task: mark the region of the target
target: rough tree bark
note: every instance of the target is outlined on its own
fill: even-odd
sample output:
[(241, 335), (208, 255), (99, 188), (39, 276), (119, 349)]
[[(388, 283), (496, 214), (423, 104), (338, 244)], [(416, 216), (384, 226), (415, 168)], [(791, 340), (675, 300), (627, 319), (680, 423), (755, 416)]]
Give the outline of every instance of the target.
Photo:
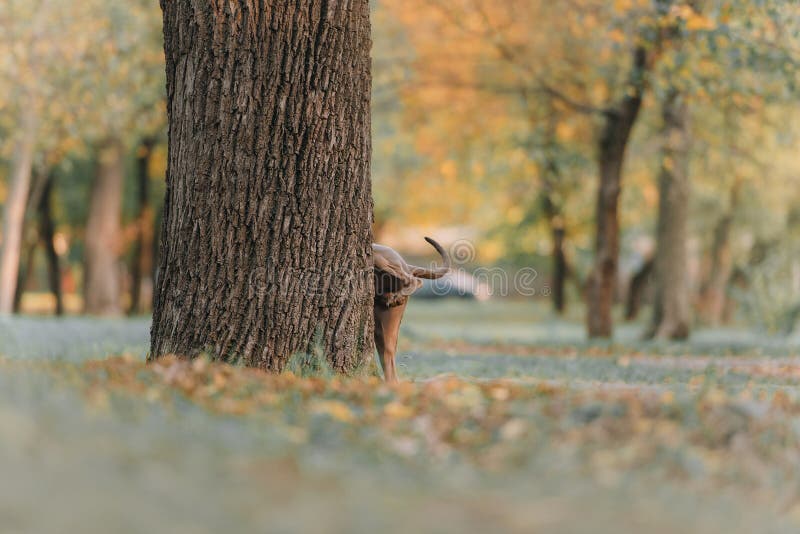
[(687, 104), (683, 95), (676, 89), (671, 89), (666, 95), (662, 104), (663, 131), (662, 164), (659, 176), (659, 208), (657, 232), (657, 248), (655, 260), (655, 295), (652, 321), (646, 336), (667, 339), (685, 339), (689, 336), (691, 317), (687, 265), (687, 226), (690, 183), (688, 166), (689, 148), (689, 139), (687, 119)]
[(36, 142), (36, 118), (31, 106), (24, 111), (21, 126), (21, 134), (15, 150), (8, 182), (8, 190), (3, 217), (2, 234), (2, 244), (0, 244), (0, 315), (12, 313), (17, 285), (26, 207), (28, 201)]
[(138, 208), (136, 220), (136, 239), (130, 265), (131, 277), (131, 299), (128, 313), (132, 315), (145, 312), (150, 304), (150, 293), (144, 289), (152, 286), (151, 276), (153, 271), (153, 249), (154, 229), (153, 210), (150, 203), (149, 166), (155, 144), (154, 139), (146, 138), (141, 142), (137, 156)]
[(370, 29), (368, 0), (288, 0), (281, 2), (250, 0), (229, 3), (162, 0), (167, 67), (169, 144), (166, 199), (161, 234), (160, 266), (156, 282), (150, 358), (170, 353), (191, 357), (204, 353), (273, 371), (282, 370), (292, 353), (308, 351), (318, 343), (335, 370), (351, 371), (373, 357), (370, 156)]
[(89, 213), (85, 233), (84, 278), (84, 309), (87, 314), (110, 316), (119, 315), (121, 310), (119, 251), (121, 243), (121, 212), (124, 181), (124, 149), (120, 140), (110, 139), (99, 145), (97, 156), (97, 165), (88, 208)]
[(647, 66), (647, 51), (641, 46), (634, 50), (633, 61), (625, 95), (614, 108), (605, 111), (603, 128), (599, 139), (597, 156), (599, 171), (599, 183), (596, 208), (596, 237), (594, 265), (588, 281), (587, 300), (587, 330), (589, 337), (611, 337), (613, 333), (612, 308), (616, 287), (618, 272), (619, 240), (618, 202), (621, 189), (621, 179), (626, 151), (631, 132), (641, 109)]

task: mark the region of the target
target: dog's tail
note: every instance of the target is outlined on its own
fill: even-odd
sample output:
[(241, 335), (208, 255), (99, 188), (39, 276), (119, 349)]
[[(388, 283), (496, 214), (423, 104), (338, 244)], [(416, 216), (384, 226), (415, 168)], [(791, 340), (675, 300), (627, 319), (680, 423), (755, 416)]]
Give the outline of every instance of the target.
[(410, 266), (414, 276), (418, 278), (435, 280), (443, 277), (451, 270), (451, 262), (449, 256), (441, 245), (433, 239), (429, 237), (425, 237), (425, 240), (435, 248), (442, 258), (444, 266), (431, 269), (413, 266)]

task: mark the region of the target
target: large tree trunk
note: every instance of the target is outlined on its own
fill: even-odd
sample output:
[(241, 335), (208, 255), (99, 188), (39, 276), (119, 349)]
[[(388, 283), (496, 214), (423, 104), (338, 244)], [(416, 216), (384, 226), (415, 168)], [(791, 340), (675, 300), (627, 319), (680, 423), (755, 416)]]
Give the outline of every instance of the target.
[(5, 204), (2, 231), (2, 242), (0, 246), (0, 315), (12, 313), (17, 285), (26, 208), (31, 182), (36, 136), (36, 119), (31, 107), (23, 113), (21, 136), (15, 151), (8, 183), (8, 193)]
[(686, 339), (689, 335), (691, 317), (687, 265), (687, 228), (689, 193), (689, 138), (687, 128), (687, 105), (684, 97), (678, 90), (673, 89), (668, 92), (662, 104), (663, 132), (662, 164), (659, 177), (659, 192), (660, 196), (657, 232), (657, 248), (655, 262), (655, 295), (653, 318), (647, 336), (666, 339)]
[(625, 154), (630, 136), (641, 107), (645, 83), (645, 72), (647, 68), (647, 53), (643, 47), (637, 47), (634, 53), (633, 63), (626, 94), (615, 108), (605, 112), (603, 129), (599, 138), (597, 157), (599, 170), (599, 183), (596, 208), (596, 237), (594, 266), (588, 281), (587, 302), (587, 329), (589, 337), (611, 337), (613, 333), (612, 308), (615, 294), (618, 272), (619, 240), (618, 202), (621, 189), (621, 180)]
[(121, 244), (121, 211), (124, 182), (124, 148), (118, 140), (113, 139), (105, 142), (99, 147), (97, 166), (91, 193), (88, 218), (85, 233), (84, 280), (84, 309), (87, 314), (112, 316), (121, 314), (120, 294), (121, 290), (120, 279), (119, 251)]
[(128, 312), (132, 315), (145, 312), (151, 303), (151, 294), (147, 289), (152, 287), (151, 277), (153, 270), (153, 241), (154, 231), (153, 210), (150, 203), (149, 166), (155, 141), (151, 139), (144, 139), (141, 144), (137, 156), (138, 210), (136, 221), (136, 239), (131, 260), (131, 300)]
[(61, 271), (60, 260), (54, 245), (55, 231), (55, 225), (52, 212), (52, 193), (54, 182), (54, 176), (52, 172), (47, 177), (38, 205), (39, 225), (39, 235), (44, 247), (48, 270), (48, 280), (51, 292), (55, 300), (55, 314), (59, 316), (64, 314), (63, 297), (61, 287)]
[(160, 267), (156, 283), (150, 358), (170, 353), (191, 357), (202, 353), (275, 371), (282, 370), (291, 354), (308, 351), (318, 344), (336, 370), (351, 371), (373, 357), (370, 158), (370, 29), (368, 1), (300, 0), (221, 3), (163, 0), (170, 134), (166, 193), (161, 238)]

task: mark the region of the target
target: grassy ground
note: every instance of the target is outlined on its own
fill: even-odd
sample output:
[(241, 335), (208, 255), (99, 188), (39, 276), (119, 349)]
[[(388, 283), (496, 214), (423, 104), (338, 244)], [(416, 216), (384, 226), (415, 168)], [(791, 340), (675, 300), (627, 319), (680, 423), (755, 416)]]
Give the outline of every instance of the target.
[(201, 362), (165, 361), (153, 366), (143, 365), (148, 333), (147, 320), (5, 319), (0, 322), (0, 520), (3, 532), (336, 532), (411, 531), (442, 532), (797, 532), (800, 527), (800, 339), (769, 338), (735, 330), (700, 331), (688, 344), (650, 344), (637, 341), (641, 326), (621, 327), (615, 343), (587, 344), (579, 321), (556, 321), (538, 306), (521, 303), (416, 302), (409, 308), (401, 345), (400, 371), (410, 381), (391, 389), (371, 378), (351, 380), (277, 376)]

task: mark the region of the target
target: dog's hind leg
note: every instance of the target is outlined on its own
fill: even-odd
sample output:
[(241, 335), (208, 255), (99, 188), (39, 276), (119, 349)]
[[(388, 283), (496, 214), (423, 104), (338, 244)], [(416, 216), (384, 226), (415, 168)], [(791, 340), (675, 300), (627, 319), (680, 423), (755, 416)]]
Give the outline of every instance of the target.
[(398, 381), (395, 360), (400, 326), (407, 302), (405, 302), (397, 306), (389, 307), (381, 305), (376, 305), (374, 309), (375, 323), (375, 342), (384, 376), (387, 382), (394, 383)]

